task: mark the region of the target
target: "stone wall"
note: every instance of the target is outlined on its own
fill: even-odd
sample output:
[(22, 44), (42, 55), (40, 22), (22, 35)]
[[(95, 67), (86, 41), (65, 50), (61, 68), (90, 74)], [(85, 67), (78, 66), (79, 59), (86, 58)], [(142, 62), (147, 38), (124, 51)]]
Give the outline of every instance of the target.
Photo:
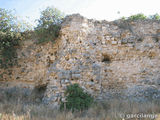
[[(9, 85), (13, 86), (13, 84), (28, 87), (41, 86), (45, 85), (46, 87), (43, 99), (43, 102), (48, 104), (53, 103), (53, 105), (58, 105), (61, 100), (64, 100), (64, 92), (68, 84), (79, 83), (83, 89), (93, 95), (97, 99), (102, 100), (114, 98), (127, 99), (142, 101), (156, 99), (160, 99), (160, 33), (160, 25), (159, 21), (149, 20), (125, 21), (119, 20), (111, 22), (91, 20), (83, 17), (77, 14), (65, 17), (59, 37), (54, 44), (52, 43), (46, 43), (43, 45), (36, 45), (33, 41), (35, 40), (29, 40), (25, 41), (23, 46), (18, 51), (19, 61), (19, 65), (12, 68), (9, 71), (1, 70), (3, 73), (1, 81), (9, 86)], [(9, 77), (7, 74), (11, 72)]]

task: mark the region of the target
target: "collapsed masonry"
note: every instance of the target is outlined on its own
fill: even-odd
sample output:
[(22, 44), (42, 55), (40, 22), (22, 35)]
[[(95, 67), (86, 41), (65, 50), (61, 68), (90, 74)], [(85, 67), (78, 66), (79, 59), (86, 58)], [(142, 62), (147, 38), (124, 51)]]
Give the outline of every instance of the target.
[[(148, 20), (127, 21), (119, 20), (111, 22), (90, 20), (83, 17), (77, 14), (65, 17), (59, 37), (54, 44), (50, 43), (47, 43), (43, 45), (35, 45), (32, 40), (25, 41), (23, 47), (18, 51), (19, 62), (19, 66), (16, 66), (7, 71), (2, 70), (1, 74), (2, 78), (0, 81), (9, 86), (32, 87), (37, 86), (40, 90), (40, 86), (44, 87), (42, 102), (49, 104), (58, 105), (61, 100), (64, 100), (64, 92), (68, 84), (79, 83), (82, 88), (94, 96), (96, 99), (101, 100), (116, 98), (121, 99), (128, 99), (142, 101), (160, 99), (160, 34), (160, 21)], [(8, 72), (12, 72), (10, 76), (8, 76)]]

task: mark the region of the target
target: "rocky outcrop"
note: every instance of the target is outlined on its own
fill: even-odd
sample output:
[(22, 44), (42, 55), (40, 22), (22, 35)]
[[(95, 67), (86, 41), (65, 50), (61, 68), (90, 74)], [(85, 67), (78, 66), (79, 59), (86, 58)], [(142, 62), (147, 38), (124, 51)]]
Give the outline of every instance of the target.
[[(114, 98), (124, 99), (130, 99), (140, 101), (154, 100), (160, 98), (160, 36), (160, 25), (159, 21), (147, 20), (127, 21), (119, 20), (111, 22), (91, 20), (83, 17), (76, 13), (75, 15), (67, 16), (62, 25), (59, 38), (54, 43), (46, 43), (43, 45), (35, 45), (32, 40), (25, 41), (23, 47), (18, 51), (19, 59), (19, 66), (16, 66), (7, 71), (1, 70), (1, 77), (0, 81), (13, 85), (13, 83), (18, 84), (21, 86), (34, 88), (34, 86), (43, 86), (44, 93), (42, 101), (47, 104), (58, 105), (61, 100), (64, 100), (64, 92), (68, 84), (79, 83), (82, 87), (85, 90), (94, 96), (97, 100), (102, 100)], [(9, 77), (8, 73), (9, 70), (11, 73)]]

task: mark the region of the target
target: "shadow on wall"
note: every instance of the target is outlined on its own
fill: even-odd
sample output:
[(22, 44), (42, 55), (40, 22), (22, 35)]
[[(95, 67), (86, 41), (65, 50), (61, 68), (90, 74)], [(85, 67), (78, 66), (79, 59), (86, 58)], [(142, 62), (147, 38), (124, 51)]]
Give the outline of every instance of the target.
[(37, 86), (33, 88), (35, 89), (25, 88), (16, 87), (8, 88), (0, 88), (0, 103), (10, 102), (19, 103), (28, 104), (32, 104), (33, 102), (33, 104), (37, 103), (38, 104), (42, 102), (42, 98), (44, 97), (44, 94), (46, 90), (47, 85), (40, 85), (42, 86)]
[(31, 94), (31, 101), (37, 103), (41, 103), (44, 96), (45, 90), (46, 92), (47, 84), (45, 84), (43, 85), (35, 86)]
[(111, 59), (109, 55), (105, 54), (103, 54), (102, 57), (102, 62), (107, 63), (111, 63)]
[(3, 89), (5, 88), (0, 88), (0, 103), (8, 102), (23, 103), (21, 102), (25, 103), (29, 103), (30, 102), (30, 98), (32, 90), (33, 89), (25, 88), (14, 87), (10, 88), (7, 88)]

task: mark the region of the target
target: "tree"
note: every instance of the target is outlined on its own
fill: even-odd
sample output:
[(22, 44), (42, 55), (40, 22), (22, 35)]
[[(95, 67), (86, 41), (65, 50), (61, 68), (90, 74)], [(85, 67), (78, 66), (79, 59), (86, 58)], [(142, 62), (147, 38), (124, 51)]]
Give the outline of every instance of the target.
[(13, 10), (8, 10), (0, 8), (0, 67), (5, 68), (9, 68), (7, 67), (12, 66), (16, 64), (16, 59), (15, 59), (17, 56), (16, 49), (18, 45), (19, 47), (19, 42), (23, 39), (25, 38), (22, 36), (22, 32), (26, 31), (24, 30), (29, 30), (28, 24), (18, 20), (16, 16), (13, 12)]
[(14, 22), (14, 17), (11, 12), (12, 11), (10, 11), (0, 8), (0, 31), (4, 32), (9, 31), (14, 27), (12, 27)]
[(32, 26), (24, 20), (21, 19), (21, 20), (15, 15), (13, 10), (8, 10), (0, 8), (0, 31), (5, 32), (13, 31), (14, 32), (22, 32), (31, 30)]
[(56, 8), (52, 7), (47, 7), (45, 10), (41, 11), (40, 19), (38, 20), (38, 24), (36, 28), (35, 28), (38, 38), (39, 38), (38, 41), (40, 43), (48, 41), (54, 41), (57, 36), (58, 38), (60, 28), (64, 15), (61, 11)]
[(39, 20), (38, 21), (38, 29), (39, 27), (48, 28), (50, 26), (54, 25), (58, 25), (61, 24), (62, 20), (62, 19), (64, 16), (64, 15), (61, 11), (56, 8), (52, 7), (47, 7), (46, 9), (41, 12), (41, 15)]

